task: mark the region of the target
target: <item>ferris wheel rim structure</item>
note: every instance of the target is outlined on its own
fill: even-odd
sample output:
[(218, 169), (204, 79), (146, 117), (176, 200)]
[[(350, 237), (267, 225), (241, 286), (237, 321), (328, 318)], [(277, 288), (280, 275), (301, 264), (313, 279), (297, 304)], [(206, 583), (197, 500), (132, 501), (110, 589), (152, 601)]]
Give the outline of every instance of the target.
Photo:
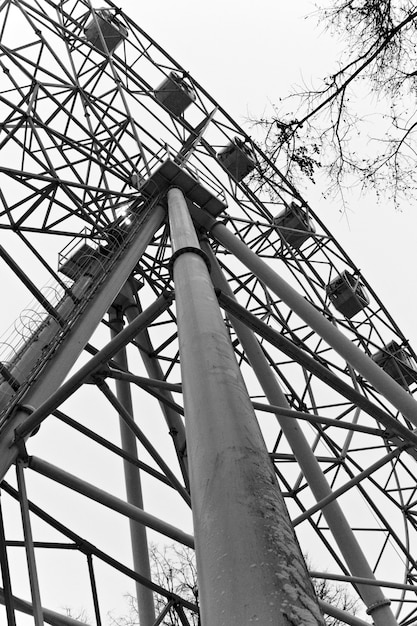
[[(365, 604), (360, 617), (324, 607), (348, 624), (365, 624), (367, 611), (376, 624), (416, 624), (415, 462), (417, 413), (412, 393), (416, 390), (415, 353), (364, 277), (291, 183), (209, 94), (127, 15), (108, 0), (97, 10), (87, 0), (41, 1), (8, 0), (0, 8), (0, 65), (8, 86), (0, 91), (0, 141), (2, 264), (37, 303), (22, 314), (2, 343), (1, 368), (0, 465), (5, 495), (20, 502), (22, 542), (27, 554), (31, 602), (16, 600), (8, 574), (11, 546), (0, 523), (1, 565), (7, 617), (12, 626), (16, 610), (31, 611), (36, 623), (71, 623), (42, 607), (31, 522), (35, 516), (80, 547), (87, 560), (93, 611), (100, 624), (100, 606), (92, 558), (100, 559), (138, 583), (144, 626), (153, 623), (150, 593), (157, 592), (164, 598), (160, 615), (171, 610), (186, 624), (185, 611), (196, 611), (195, 603), (152, 582), (149, 566), (136, 553), (133, 569), (108, 553), (26, 496), (26, 468), (129, 518), (136, 545), (146, 549), (146, 527), (185, 545), (194, 545), (191, 533), (180, 528), (143, 507), (138, 470), (177, 494), (182, 507), (191, 505), (182, 395), (190, 414), (207, 411), (201, 400), (214, 384), (200, 372), (218, 335), (233, 348), (242, 380), (236, 398), (247, 388), (245, 409), (258, 417), (267, 452), (303, 552), (313, 549), (313, 559), (325, 552), (324, 567), (315, 576), (349, 583)], [(48, 444), (48, 428), (53, 434), (57, 420), (91, 442), (92, 450), (102, 447), (124, 461), (128, 502), (89, 481), (90, 472), (100, 483), (101, 479), (91, 467), (81, 479), (67, 471), (54, 450), (55, 465), (30, 451)], [(121, 445), (104, 435), (83, 406), (74, 420), (60, 405), (88, 392), (97, 392), (121, 419)], [(146, 421), (131, 419), (141, 401), (130, 385), (153, 397), (161, 406), (167, 429), (160, 441)], [(205, 453), (205, 438), (241, 436), (240, 431), (216, 421), (216, 433), (193, 434), (192, 474)], [(208, 397), (217, 415), (234, 392), (223, 390), (227, 367)], [(211, 277), (203, 305), (193, 303), (190, 285), (207, 281)], [(300, 607), (291, 613), (282, 596), (279, 613), (283, 624), (300, 618)], [(215, 315), (205, 316), (209, 302), (224, 320), (203, 338)], [(194, 514), (209, 517), (198, 492), (192, 493)], [(130, 371), (133, 350), (143, 358), (140, 375)], [(40, 289), (37, 273), (54, 280), (46, 292)], [(9, 469), (16, 463), (17, 486), (10, 484)], [(218, 494), (224, 511), (229, 506), (225, 494)], [(97, 328), (98, 348), (89, 340)], [(211, 584), (205, 571), (201, 589)], [(103, 339), (103, 329), (112, 334), (111, 342)], [(240, 523), (238, 509), (229, 518)], [(193, 327), (199, 331), (189, 346)], [(181, 384), (180, 368), (188, 372)], [(59, 256), (59, 271), (51, 264)], [(311, 599), (300, 602), (305, 611)], [(174, 444), (169, 453), (165, 438)]]

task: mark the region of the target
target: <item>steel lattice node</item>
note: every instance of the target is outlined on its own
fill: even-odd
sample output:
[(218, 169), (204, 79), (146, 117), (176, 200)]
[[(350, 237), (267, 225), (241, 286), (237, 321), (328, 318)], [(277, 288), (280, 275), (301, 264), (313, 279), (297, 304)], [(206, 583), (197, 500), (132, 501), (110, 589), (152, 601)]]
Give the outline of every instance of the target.
[(217, 216), (226, 210), (227, 206), (221, 194), (221, 190), (209, 190), (198, 178), (198, 173), (187, 170), (168, 159), (158, 167), (154, 171), (150, 177), (141, 184), (139, 191), (143, 196), (151, 198), (161, 196), (163, 197), (167, 190), (172, 186), (180, 188), (186, 195), (188, 199), (195, 203), (202, 208), (207, 210), (212, 216)]

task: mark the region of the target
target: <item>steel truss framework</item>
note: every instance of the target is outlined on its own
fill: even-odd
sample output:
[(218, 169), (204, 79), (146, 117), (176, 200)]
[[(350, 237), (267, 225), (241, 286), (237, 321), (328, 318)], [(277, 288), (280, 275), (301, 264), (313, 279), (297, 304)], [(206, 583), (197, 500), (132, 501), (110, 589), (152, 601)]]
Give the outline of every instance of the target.
[[(90, 585), (89, 607), (99, 626), (109, 582), (118, 576), (137, 583), (141, 625), (160, 624), (170, 612), (187, 625), (197, 605), (150, 580), (146, 529), (156, 541), (173, 541), (193, 547), (190, 504), (192, 499), (204, 625), (224, 623), (206, 605), (219, 604), (226, 624), (250, 623), (252, 574), (264, 559), (281, 580), (278, 603), (270, 602), (279, 624), (306, 623), (307, 598), (291, 614), (284, 586), (297, 587), (285, 568), (291, 562), (282, 536), (255, 562), (226, 561), (234, 583), (221, 579), (219, 545), (225, 550), (251, 507), (254, 491), (262, 514), (250, 532), (256, 537), (275, 525), (286, 529), (286, 508), (302, 549), (319, 579), (342, 581), (359, 601), (359, 615), (341, 614), (347, 624), (369, 623), (366, 610), (376, 624), (417, 624), (416, 584), (417, 496), (415, 469), (417, 410), (412, 395), (416, 388), (411, 347), (364, 277), (299, 193), (207, 92), (125, 14), (106, 0), (110, 23), (85, 0), (4, 0), (0, 5), (0, 172), (1, 267), (19, 298), (34, 299), (1, 340), (0, 432), (1, 470), (0, 560), (4, 603), (9, 625), (19, 624), (21, 612), (31, 614), (36, 624), (77, 624), (54, 604), (62, 575), (73, 603), (78, 579)], [(370, 302), (350, 318), (335, 307), (326, 287), (345, 272), (361, 282)], [(235, 138), (248, 147), (255, 170), (248, 177), (231, 170), (220, 155)], [(245, 411), (257, 417), (269, 458), (258, 483), (250, 448), (258, 435), (249, 415), (251, 438), (244, 441)], [(397, 383), (370, 359), (393, 341), (409, 356), (406, 367), (397, 364)], [(285, 226), (275, 217), (295, 203), (315, 228), (298, 244), (291, 237), (305, 234), (302, 226)], [(273, 519), (260, 484), (272, 467), (284, 501)], [(168, 81), (168, 93), (178, 97), (172, 71), (195, 97), (179, 112), (158, 87)], [(220, 591), (209, 581), (217, 577), (234, 605), (221, 608)], [(242, 372), (244, 384), (237, 393), (229, 377), (230, 369)], [(111, 51), (105, 24), (121, 36), (118, 47)], [(128, 554), (126, 517), (130, 519), (134, 561)], [(228, 350), (233, 350), (237, 370), (221, 361)], [(241, 553), (251, 553), (244, 534), (237, 538)], [(246, 472), (251, 486), (240, 492), (239, 477)], [(194, 415), (205, 415), (201, 429), (193, 432)], [(153, 591), (162, 597), (158, 615), (153, 608)], [(218, 314), (223, 328), (206, 331)], [(212, 515), (218, 530), (203, 534)], [(22, 550), (26, 550), (27, 576), (20, 567)], [(244, 409), (234, 397), (247, 394)], [(227, 343), (220, 358), (211, 353)], [(337, 615), (335, 606), (323, 610)]]

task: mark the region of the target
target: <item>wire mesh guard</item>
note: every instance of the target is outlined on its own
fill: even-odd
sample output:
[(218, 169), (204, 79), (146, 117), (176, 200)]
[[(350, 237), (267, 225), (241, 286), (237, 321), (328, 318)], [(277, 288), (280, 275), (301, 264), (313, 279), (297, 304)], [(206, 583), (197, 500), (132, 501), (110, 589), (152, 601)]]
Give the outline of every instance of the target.
[[(3, 611), (9, 624), (32, 623), (42, 614), (49, 623), (66, 624), (62, 606), (86, 609), (93, 623), (101, 624), (108, 609), (124, 612), (123, 592), (138, 593), (144, 626), (174, 615), (179, 624), (195, 623), (196, 598), (151, 578), (145, 542), (191, 544), (193, 528), (184, 419), (183, 381), (173, 277), (173, 247), (167, 215), (167, 192), (173, 187), (183, 189), (202, 249), (198, 254), (208, 263), (224, 321), (300, 546), (318, 580), (338, 580), (356, 603), (357, 623), (384, 623), (367, 591), (380, 586), (398, 625), (417, 624), (416, 553), (415, 413), (401, 409), (416, 391), (415, 353), (367, 281), (309, 205), (277, 169), (273, 177), (264, 178), (266, 158), (257, 145), (188, 73), (111, 1), (95, 11), (87, 0), (5, 0), (0, 6), (0, 122), (0, 226), (3, 234), (0, 254), (17, 306), (4, 326), (18, 325), (1, 338), (0, 435), (4, 530), (0, 524)], [(299, 293), (310, 307), (399, 385), (400, 406), (327, 342), (265, 277), (228, 248), (224, 229)], [(344, 545), (327, 514), (330, 502), (337, 502), (374, 579), (371, 585), (349, 563), (350, 544)], [(240, 324), (253, 333), (286, 403), (277, 411), (238, 328)], [(136, 323), (135, 331), (113, 349), (107, 346), (128, 329), (125, 323)], [(153, 592), (160, 594), (156, 609), (150, 607)], [(30, 313), (20, 314), (31, 297)], [(127, 518), (132, 525), (133, 556)], [(297, 440), (289, 433), (296, 422)]]

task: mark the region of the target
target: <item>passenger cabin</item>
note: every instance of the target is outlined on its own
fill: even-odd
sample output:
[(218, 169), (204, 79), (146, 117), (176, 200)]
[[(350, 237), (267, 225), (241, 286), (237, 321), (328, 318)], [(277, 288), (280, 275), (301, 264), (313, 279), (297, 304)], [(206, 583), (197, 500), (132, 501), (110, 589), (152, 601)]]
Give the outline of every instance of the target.
[(195, 101), (196, 98), (195, 93), (191, 86), (175, 72), (170, 72), (169, 76), (163, 81), (155, 91), (155, 98), (164, 105), (169, 111), (175, 115), (180, 116), (191, 103)]
[(287, 244), (298, 250), (308, 238), (315, 233), (315, 227), (305, 210), (292, 201), (282, 212), (273, 219), (273, 225), (277, 227), (278, 232), (280, 236)]
[(357, 278), (345, 270), (328, 284), (326, 288), (326, 292), (331, 302), (337, 310), (343, 314), (346, 318), (350, 319), (359, 312), (369, 305), (369, 300), (364, 287), (358, 278)]
[(373, 360), (388, 374), (399, 384), (404, 388), (407, 389), (412, 382), (417, 380), (417, 373), (413, 361), (407, 352), (394, 341), (390, 341), (385, 347), (372, 356)]
[(217, 154), (217, 157), (219, 161), (233, 178), (238, 182), (244, 179), (255, 167), (255, 158), (252, 149), (243, 141), (239, 137), (235, 137), (226, 147)]
[(92, 18), (85, 28), (85, 35), (88, 41), (97, 49), (106, 54), (111, 54), (122, 42), (128, 35), (128, 29), (116, 17), (114, 11), (106, 8), (102, 8), (95, 11), (95, 17)]

